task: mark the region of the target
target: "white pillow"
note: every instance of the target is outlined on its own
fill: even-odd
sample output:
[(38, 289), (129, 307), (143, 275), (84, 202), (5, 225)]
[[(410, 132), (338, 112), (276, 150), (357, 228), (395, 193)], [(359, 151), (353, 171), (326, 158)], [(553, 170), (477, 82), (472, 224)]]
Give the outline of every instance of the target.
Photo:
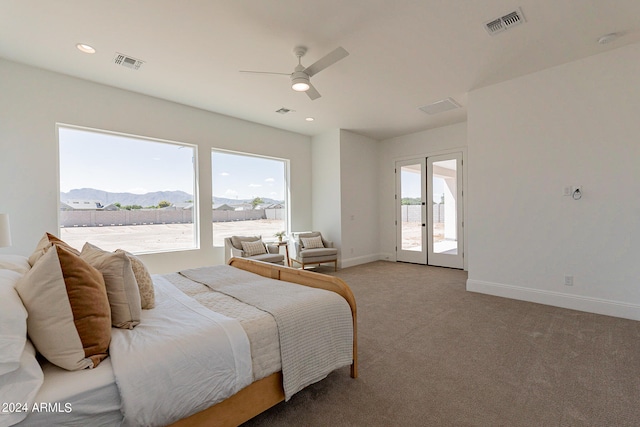
[(31, 267), (28, 261), (28, 258), (20, 255), (7, 254), (5, 255), (0, 255), (0, 269), (6, 269), (10, 270), (15, 271), (22, 274), (26, 273)]
[[(36, 352), (34, 346), (27, 340), (21, 355), (19, 368), (11, 372), (0, 376), (0, 403), (12, 404), (11, 403), (24, 405), (30, 410), (33, 406), (36, 395), (42, 385), (44, 376), (42, 369), (36, 358)], [(25, 411), (20, 412), (14, 411), (7, 413), (0, 413), (0, 425), (5, 426), (13, 425), (23, 420), (27, 415)]]
[(27, 338), (27, 311), (23, 304), (21, 299), (14, 286), (22, 276), (22, 274), (9, 270), (0, 270), (0, 376), (19, 368), (20, 360)]

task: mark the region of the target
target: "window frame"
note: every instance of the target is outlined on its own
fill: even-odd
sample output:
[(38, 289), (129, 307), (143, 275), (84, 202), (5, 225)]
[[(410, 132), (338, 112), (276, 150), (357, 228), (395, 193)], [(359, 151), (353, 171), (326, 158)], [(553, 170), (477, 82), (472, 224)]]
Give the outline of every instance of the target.
[(56, 125), (56, 140), (57, 146), (56, 155), (57, 185), (57, 206), (56, 219), (59, 237), (63, 228), (60, 223), (61, 219), (61, 207), (62, 203), (60, 195), (61, 191), (61, 176), (60, 129), (65, 129), (76, 131), (90, 132), (104, 135), (137, 140), (145, 142), (151, 142), (191, 148), (193, 155), (192, 159), (193, 177), (193, 204), (192, 213), (193, 235), (193, 245), (189, 247), (175, 248), (156, 250), (130, 251), (126, 248), (122, 248), (134, 254), (138, 255), (164, 253), (188, 251), (198, 250), (201, 248), (200, 206), (199, 187), (200, 175), (199, 171), (198, 146), (197, 144), (183, 142), (147, 136), (131, 134), (128, 133), (82, 126), (58, 122)]
[[(291, 202), (290, 179), (290, 159), (241, 151), (212, 147), (210, 156), (211, 176), (211, 187), (212, 185), (211, 197), (212, 205), (214, 200), (213, 187), (213, 182), (215, 174), (212, 156), (214, 152), (233, 155), (271, 160), (282, 162), (284, 167), (283, 176), (285, 212), (284, 229), (287, 236), (291, 233)], [(215, 242), (215, 237), (212, 225), (212, 247), (217, 248), (224, 247), (224, 243), (218, 245)], [(274, 242), (276, 238), (270, 235), (267, 241), (269, 241), (273, 237)]]

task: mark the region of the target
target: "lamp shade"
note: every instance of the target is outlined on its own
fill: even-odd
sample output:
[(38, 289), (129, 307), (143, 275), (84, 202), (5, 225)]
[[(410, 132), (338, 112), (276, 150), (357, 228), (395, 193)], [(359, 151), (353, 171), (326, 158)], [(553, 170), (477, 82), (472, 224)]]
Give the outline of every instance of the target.
[(11, 238), (9, 218), (9, 214), (0, 213), (0, 247), (6, 247), (11, 246), (12, 242), (11, 243)]

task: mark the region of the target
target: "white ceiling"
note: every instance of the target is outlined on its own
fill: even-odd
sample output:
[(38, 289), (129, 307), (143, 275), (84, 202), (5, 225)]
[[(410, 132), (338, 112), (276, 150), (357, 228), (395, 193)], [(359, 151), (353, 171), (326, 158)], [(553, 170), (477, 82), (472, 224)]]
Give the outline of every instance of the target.
[[(347, 129), (379, 140), (466, 120), (467, 93), (474, 89), (640, 41), (640, 0), (219, 0), (0, 0), (0, 57), (255, 122), (308, 135), (316, 135), (330, 129)], [(338, 46), (343, 46), (351, 55), (311, 78), (322, 97), (312, 102), (306, 95), (292, 91), (287, 76), (240, 74), (239, 69), (292, 72), (297, 60), (291, 51), (298, 44), (309, 48), (302, 65), (309, 65)], [(520, 7), (528, 22), (491, 37), (484, 29), (484, 23)], [(448, 97), (456, 99), (464, 108), (430, 116), (417, 108)], [(143, 60), (145, 64), (137, 71), (112, 64), (116, 51)], [(600, 36), (613, 32), (623, 33), (616, 41), (603, 45), (596, 42)], [(74, 46), (81, 41), (97, 48), (95, 55), (81, 54)], [(283, 106), (294, 111), (285, 115), (274, 112)], [(303, 120), (311, 115), (315, 122)]]

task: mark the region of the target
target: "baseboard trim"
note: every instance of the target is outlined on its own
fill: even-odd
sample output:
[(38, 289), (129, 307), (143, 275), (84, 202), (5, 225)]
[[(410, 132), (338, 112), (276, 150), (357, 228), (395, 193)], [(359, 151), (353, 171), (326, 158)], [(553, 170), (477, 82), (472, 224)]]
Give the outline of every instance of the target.
[(547, 291), (483, 281), (468, 279), (466, 285), (467, 291), (480, 293), (519, 300), (576, 310), (634, 320), (640, 320), (640, 305), (583, 296), (569, 294), (551, 291)]
[(376, 261), (380, 260), (385, 258), (381, 258), (382, 254), (369, 254), (367, 255), (349, 258), (343, 258), (340, 263), (340, 268), (345, 268), (352, 267), (358, 265)]

